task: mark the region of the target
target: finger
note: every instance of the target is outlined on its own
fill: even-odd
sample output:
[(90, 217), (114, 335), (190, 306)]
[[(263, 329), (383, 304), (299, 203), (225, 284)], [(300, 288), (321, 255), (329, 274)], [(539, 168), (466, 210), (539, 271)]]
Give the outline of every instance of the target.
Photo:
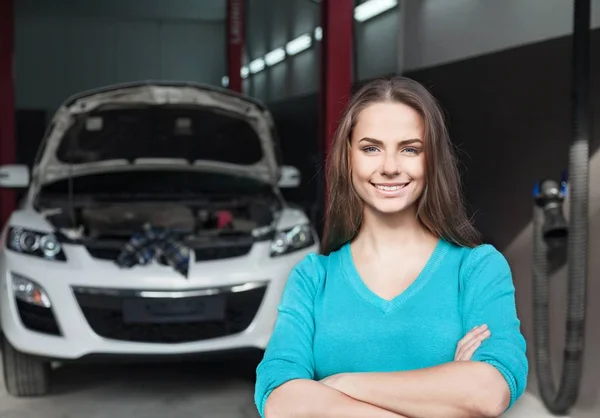
[(487, 325), (483, 324), (475, 327), (468, 332), (467, 332), (463, 338), (464, 341), (467, 341), (471, 339), (479, 334), (483, 332), (488, 328)]
[(471, 330), (460, 340), (458, 345), (459, 347), (463, 347), (469, 344), (474, 340), (479, 339), (481, 334), (485, 332), (488, 328), (486, 324), (479, 326), (475, 327)]
[(480, 342), (484, 340), (489, 337), (491, 333), (488, 328), (484, 330), (479, 331), (481, 332), (474, 333), (466, 338), (464, 340), (458, 349), (462, 352), (465, 348), (470, 346), (475, 342), (479, 341)]
[(457, 347), (457, 353), (464, 351), (465, 347), (470, 346), (473, 342), (478, 341), (482, 341), (486, 338), (490, 336), (490, 332), (486, 325), (479, 327), (474, 330), (469, 332), (459, 343)]
[(481, 343), (481, 342), (476, 340), (472, 342), (469, 346), (465, 347), (460, 354), (457, 359), (457, 361), (467, 361), (471, 359), (476, 350), (480, 347)]
[(468, 332), (463, 337), (458, 343), (457, 346), (457, 350), (461, 347), (468, 343), (470, 341), (471, 337), (473, 334), (479, 327), (480, 326), (475, 326)]
[(458, 352), (456, 357), (459, 361), (463, 361), (469, 359), (470, 359), (470, 357), (469, 353), (472, 353), (481, 344), (480, 340), (474, 339), (476, 340), (473, 340), (468, 344), (462, 347), (460, 351)]
[(462, 360), (471, 360), (472, 356), (477, 349), (483, 341), (491, 336), (491, 332), (488, 330), (484, 331), (479, 337), (473, 340), (468, 344), (462, 347), (459, 353), (457, 353), (457, 358), (460, 358)]
[(482, 338), (474, 340), (471, 344), (465, 347), (464, 348), (461, 354), (461, 357), (465, 360), (470, 360), (475, 352), (481, 345), (485, 339), (489, 338), (490, 334), (492, 333), (488, 330), (482, 334)]

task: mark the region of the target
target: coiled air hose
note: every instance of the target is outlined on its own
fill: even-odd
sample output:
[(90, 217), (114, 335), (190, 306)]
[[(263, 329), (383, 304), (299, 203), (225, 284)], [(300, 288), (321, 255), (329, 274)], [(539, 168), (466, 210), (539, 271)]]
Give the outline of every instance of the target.
[(552, 370), (549, 335), (549, 299), (548, 256), (549, 242), (561, 228), (561, 217), (557, 215), (558, 205), (562, 204), (562, 194), (557, 183), (548, 180), (540, 187), (534, 214), (534, 240), (533, 289), (536, 369), (541, 397), (548, 410), (555, 415), (566, 415), (577, 400), (582, 371), (586, 309), (586, 299), (588, 248), (588, 198), (590, 115), (590, 7), (590, 0), (574, 0), (572, 98), (572, 117), (573, 139), (570, 147), (569, 162), (569, 184), (568, 189), (570, 205), (567, 242), (568, 284), (568, 301), (566, 327), (566, 341), (562, 371), (558, 390), (555, 386)]

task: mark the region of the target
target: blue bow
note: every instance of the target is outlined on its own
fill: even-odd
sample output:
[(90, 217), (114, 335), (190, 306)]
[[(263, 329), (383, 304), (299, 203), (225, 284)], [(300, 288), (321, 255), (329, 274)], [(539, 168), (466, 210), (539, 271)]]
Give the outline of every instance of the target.
[(168, 230), (160, 228), (155, 228), (148, 224), (145, 224), (142, 232), (133, 235), (131, 239), (126, 244), (117, 258), (116, 263), (121, 267), (131, 267), (135, 265), (145, 265), (155, 260), (163, 264), (169, 265), (185, 277), (187, 277), (191, 250), (173, 237)]

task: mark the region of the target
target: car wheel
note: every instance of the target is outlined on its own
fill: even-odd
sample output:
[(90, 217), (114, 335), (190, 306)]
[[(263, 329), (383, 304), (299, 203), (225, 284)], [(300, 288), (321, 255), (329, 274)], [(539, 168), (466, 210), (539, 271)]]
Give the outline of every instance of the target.
[(7, 392), (14, 396), (21, 397), (26, 397), (41, 396), (47, 394), (49, 390), (49, 386), (51, 367), (50, 363), (42, 360), (34, 356), (20, 352), (13, 347), (4, 336), (2, 339), (2, 357), (5, 385)]

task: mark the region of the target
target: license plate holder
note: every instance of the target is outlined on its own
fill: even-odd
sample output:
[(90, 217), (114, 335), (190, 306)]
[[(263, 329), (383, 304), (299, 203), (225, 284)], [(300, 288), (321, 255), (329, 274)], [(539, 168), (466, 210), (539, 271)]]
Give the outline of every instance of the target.
[(123, 322), (127, 324), (170, 323), (185, 323), (223, 320), (225, 316), (225, 299), (220, 295), (212, 295), (210, 296), (189, 297), (181, 298), (134, 298), (125, 300), (122, 307), (123, 317)]

